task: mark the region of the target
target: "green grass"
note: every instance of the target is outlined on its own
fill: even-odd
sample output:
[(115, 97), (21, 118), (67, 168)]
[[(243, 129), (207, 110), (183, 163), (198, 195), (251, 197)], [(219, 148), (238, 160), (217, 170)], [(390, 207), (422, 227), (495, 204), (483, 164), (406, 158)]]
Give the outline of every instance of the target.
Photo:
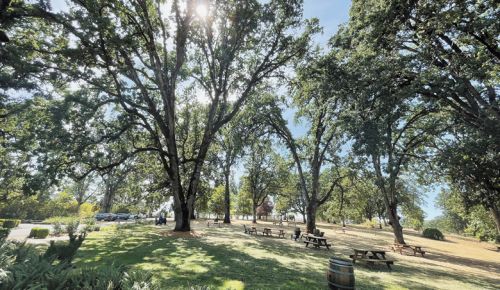
[[(165, 289), (185, 289), (190, 286), (207, 286), (211, 289), (327, 289), (326, 273), (329, 256), (346, 256), (334, 250), (329, 251), (323, 250), (306, 249), (303, 244), (284, 239), (248, 236), (243, 233), (239, 226), (220, 228), (200, 228), (195, 230), (204, 236), (183, 238), (161, 235), (169, 229), (152, 226), (134, 225), (123, 227), (110, 227), (90, 234), (78, 252), (75, 260), (76, 266), (99, 266), (104, 267), (113, 263), (126, 265), (152, 271), (156, 278), (160, 280)], [(389, 271), (384, 267), (369, 268), (364, 266), (355, 266), (357, 289), (434, 289), (441, 284), (450, 289), (494, 289), (494, 283), (473, 276), (451, 274), (445, 269), (420, 267), (401, 262), (397, 264), (393, 271)]]

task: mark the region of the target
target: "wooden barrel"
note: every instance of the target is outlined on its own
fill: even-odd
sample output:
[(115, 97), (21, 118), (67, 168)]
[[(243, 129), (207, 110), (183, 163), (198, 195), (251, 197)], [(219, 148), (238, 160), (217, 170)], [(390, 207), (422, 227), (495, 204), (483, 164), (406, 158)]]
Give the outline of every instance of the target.
[(351, 261), (339, 258), (331, 257), (329, 261), (329, 268), (327, 274), (328, 283), (330, 289), (355, 289), (355, 281), (353, 265)]

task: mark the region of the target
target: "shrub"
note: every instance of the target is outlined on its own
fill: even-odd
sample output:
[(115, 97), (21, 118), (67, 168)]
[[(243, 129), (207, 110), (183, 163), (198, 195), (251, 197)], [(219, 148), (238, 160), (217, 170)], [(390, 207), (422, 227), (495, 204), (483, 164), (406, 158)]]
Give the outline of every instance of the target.
[(10, 228), (0, 228), (0, 241), (6, 239), (8, 236), (10, 232)]
[(64, 284), (64, 277), (67, 267), (63, 262), (58, 265), (52, 265), (50, 261), (40, 258), (38, 252), (34, 247), (24, 244), (19, 244), (7, 242), (0, 245), (0, 265), (3, 272), (0, 276), (0, 289), (56, 289), (59, 284)]
[(14, 219), (8, 219), (4, 220), (2, 225), (4, 229), (5, 228), (14, 228), (16, 227), (20, 224), (20, 220)]
[(85, 219), (85, 221), (84, 221), (86, 225), (95, 225), (96, 223), (96, 221), (94, 217), (89, 218)]
[(29, 233), (29, 238), (42, 239), (46, 238), (47, 237), (49, 233), (49, 229), (45, 228), (38, 228), (34, 227), (36, 228), (32, 228), (30, 234)]
[(0, 274), (0, 289), (113, 289), (117, 290), (134, 289), (162, 289), (153, 278), (152, 273), (140, 270), (134, 270), (128, 269), (122, 266), (93, 267), (77, 268), (72, 267), (68, 262), (64, 260), (58, 263), (53, 263), (53, 256), (46, 255), (40, 256), (35, 248), (24, 244), (7, 243), (0, 243)]
[(78, 219), (73, 219), (71, 222), (67, 223), (66, 228), (66, 230), (71, 241), (76, 239), (76, 235), (78, 231), (78, 228), (80, 223)]
[(55, 243), (54, 241), (50, 241), (50, 245), (44, 255), (44, 258), (49, 259), (57, 259), (62, 260), (67, 262), (71, 262), (78, 249), (81, 245), (85, 239), (85, 235), (79, 235), (77, 239), (67, 242), (63, 242)]
[(423, 235), (424, 237), (436, 240), (444, 240), (444, 235), (438, 229), (432, 228), (427, 228), (423, 231)]
[(98, 209), (98, 206), (86, 202), (82, 204), (81, 203), (78, 214), (80, 218), (88, 218), (93, 217), (96, 213)]
[(63, 225), (59, 222), (54, 222), (53, 225), (53, 235), (57, 236), (61, 235), (64, 231)]
[(116, 266), (112, 265), (111, 267), (93, 268), (84, 268), (78, 269), (72, 272), (68, 280), (68, 282), (65, 286), (69, 289), (80, 289), (83, 285), (87, 289), (118, 289), (116, 290), (125, 289), (161, 289), (157, 282), (154, 281), (152, 273), (141, 270), (128, 270), (122, 266)]
[(85, 227), (83, 229), (84, 232), (89, 232), (96, 231), (96, 227), (97, 229), (98, 227), (94, 218), (88, 218), (84, 220), (85, 224)]
[(92, 225), (85, 225), (83, 229), (83, 232), (90, 232), (94, 231), (94, 226)]

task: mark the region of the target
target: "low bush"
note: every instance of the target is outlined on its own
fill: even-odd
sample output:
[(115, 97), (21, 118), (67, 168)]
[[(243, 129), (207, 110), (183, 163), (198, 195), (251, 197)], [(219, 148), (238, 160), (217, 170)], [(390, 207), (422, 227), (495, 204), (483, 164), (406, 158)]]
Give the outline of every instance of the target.
[(93, 217), (89, 218), (86, 218), (84, 221), (85, 224), (88, 225), (95, 225), (96, 223), (96, 219)]
[(85, 225), (83, 229), (83, 232), (90, 232), (94, 231), (94, 226), (92, 225)]
[(0, 240), (3, 240), (7, 238), (10, 232), (10, 228), (0, 228)]
[(76, 239), (76, 234), (77, 236), (78, 229), (80, 222), (78, 219), (74, 219), (66, 224), (66, 232), (68, 233), (70, 240), (71, 241)]
[(444, 236), (441, 232), (441, 231), (435, 228), (427, 228), (423, 231), (423, 235), (424, 237), (436, 240), (444, 240)]
[(45, 259), (41, 258), (38, 252), (34, 247), (24, 244), (20, 244), (9, 242), (5, 242), (0, 245), (0, 267), (2, 274), (0, 277), (0, 289), (55, 289), (66, 280), (68, 266), (63, 263), (56, 265)]
[(94, 218), (87, 218), (89, 219), (85, 219), (84, 224), (85, 222), (85, 227), (83, 229), (84, 232), (89, 232), (96, 231), (96, 227), (97, 229), (98, 227)]
[(160, 285), (153, 280), (153, 276), (151, 272), (140, 270), (128, 270), (123, 266), (116, 266), (112, 265), (111, 267), (95, 268), (82, 268), (73, 272), (69, 280), (68, 286), (72, 286), (74, 290), (84, 285), (88, 289), (152, 289), (161, 289)]
[(14, 228), (20, 225), (20, 220), (16, 219), (5, 219), (2, 224), (2, 227), (5, 228)]
[(45, 254), (44, 253), (44, 258), (51, 260), (56, 259), (68, 262), (71, 262), (78, 249), (82, 244), (85, 237), (84, 235), (80, 235), (77, 239), (69, 242), (61, 242), (55, 243), (54, 241), (50, 241), (50, 244)]
[(36, 228), (32, 228), (30, 234), (29, 233), (29, 238), (42, 239), (46, 238), (47, 237), (49, 233), (49, 229), (45, 228), (38, 228), (34, 227)]
[(60, 236), (63, 232), (64, 234), (64, 229), (63, 225), (59, 222), (55, 222), (54, 221), (53, 226), (52, 234), (56, 236)]

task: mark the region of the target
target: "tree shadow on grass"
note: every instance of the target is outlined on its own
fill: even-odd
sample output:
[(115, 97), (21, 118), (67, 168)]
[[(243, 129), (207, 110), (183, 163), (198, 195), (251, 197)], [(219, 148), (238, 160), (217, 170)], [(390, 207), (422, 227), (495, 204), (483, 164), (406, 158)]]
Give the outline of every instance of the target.
[(445, 253), (439, 253), (435, 252), (437, 253), (432, 253), (432, 256), (426, 256), (430, 259), (437, 261), (450, 263), (462, 266), (467, 267), (475, 268), (494, 273), (500, 273), (500, 263), (490, 262), (485, 261), (477, 259), (468, 258), (460, 257), (452, 255)]
[(412, 266), (405, 264), (398, 264), (393, 266), (392, 270), (388, 270), (385, 265), (369, 265), (362, 263), (356, 263), (355, 268), (355, 273), (362, 274), (361, 276), (368, 276), (361, 279), (356, 278), (356, 287), (359, 289), (385, 289), (388, 282), (377, 276), (366, 274), (389, 273), (393, 277), (396, 282), (396, 286), (406, 289), (436, 289), (436, 286), (429, 286), (427, 282), (431, 280), (437, 284), (443, 283), (445, 284), (450, 281), (460, 282), (465, 284), (467, 289), (471, 288), (476, 289), (497, 289), (493, 286), (498, 284), (497, 280), (491, 279), (487, 279), (483, 277), (472, 274), (455, 274), (448, 271), (433, 269), (429, 269)]
[[(441, 280), (445, 280), (445, 279), (458, 281), (466, 284), (473, 285), (477, 289), (498, 289), (493, 285), (498, 285), (498, 279), (490, 278), (492, 279), (487, 278), (483, 276), (475, 275), (471, 273), (460, 273), (460, 274), (444, 270), (424, 268), (420, 267), (411, 266), (407, 264), (401, 264), (394, 268), (393, 273), (403, 276), (409, 276), (420, 281), (424, 281), (428, 279)], [(427, 287), (426, 285), (421, 287)]]
[[(287, 239), (280, 239), (261, 236), (249, 236), (233, 227), (204, 230), (210, 238), (182, 238), (160, 235), (154, 228), (139, 227), (134, 229), (119, 230), (115, 233), (105, 233), (98, 236), (89, 236), (77, 255), (76, 263), (94, 266), (103, 266), (113, 263), (134, 266), (152, 271), (167, 289), (177, 288), (184, 289), (191, 285), (219, 287), (226, 287), (228, 282), (235, 282), (246, 289), (325, 289), (327, 285), (325, 274), (328, 266), (328, 258), (334, 256), (347, 258), (353, 248), (374, 248), (373, 242), (368, 240), (357, 240), (355, 244), (342, 242), (340, 247), (332, 238), (333, 249), (329, 251), (322, 249), (318, 250), (306, 248), (303, 243), (294, 243)], [(412, 265), (405, 261), (400, 262), (396, 259), (393, 272), (389, 272), (384, 265), (372, 267), (356, 264), (355, 268), (360, 278), (356, 281), (358, 289), (383, 289), (390, 283), (400, 283), (404, 287), (410, 289), (431, 289), (423, 283), (429, 279), (447, 281), (454, 280), (462, 282), (480, 289), (493, 289), (493, 285), (497, 285), (498, 279), (489, 279), (471, 274), (455, 274), (456, 272)], [(377, 277), (374, 273), (390, 274), (391, 281)], [(469, 260), (453, 261), (464, 266), (470, 266)], [(447, 261), (448, 257), (444, 256), (437, 258)]]
[[(356, 279), (356, 289), (371, 290), (382, 290), (387, 288), (386, 281), (379, 277), (370, 277), (370, 279)], [(398, 285), (395, 286), (399, 286), (403, 289), (410, 289), (414, 290), (419, 289), (434, 289), (427, 286), (421, 283), (416, 282), (412, 281), (406, 281), (406, 279), (403, 283), (403, 281)]]
[(212, 244), (203, 239), (195, 238), (174, 238), (161, 236), (156, 234), (143, 232), (139, 237), (126, 232), (120, 232), (108, 239), (89, 239), (79, 251), (76, 263), (92, 266), (101, 266), (113, 263), (130, 265), (152, 270), (166, 288), (185, 288), (190, 285), (222, 287), (226, 281), (237, 281), (244, 284), (246, 289), (276, 289), (277, 285), (281, 289), (323, 289), (327, 286), (325, 276), (318, 271), (300, 271), (283, 266), (279, 261), (273, 258), (258, 258), (241, 251), (233, 249), (230, 245)]
[[(402, 261), (398, 262), (397, 256), (388, 251), (388, 258), (395, 258), (396, 262), (391, 272), (384, 264), (369, 266), (363, 263), (357, 263), (354, 268), (370, 272), (383, 272), (390, 273), (394, 276), (396, 281), (401, 281), (401, 285), (410, 289), (432, 289), (432, 288), (416, 281), (410, 280), (415, 278), (422, 281), (429, 279), (440, 279), (452, 281), (459, 281), (471, 285), (473, 285), (479, 289), (493, 289), (492, 285), (498, 285), (498, 279), (493, 278), (489, 280), (487, 277), (466, 273), (456, 274), (456, 272), (437, 270), (434, 268), (428, 269), (414, 265), (409, 266), (407, 263)], [(340, 251), (338, 245), (333, 247), (331, 251), (310, 249), (305, 247), (292, 252), (289, 247), (280, 247), (279, 242), (266, 241), (260, 240), (259, 247), (269, 252), (279, 255), (286, 255), (304, 259), (310, 259), (315, 257), (315, 263), (321, 263), (328, 265), (328, 257), (335, 256), (348, 259), (348, 255), (351, 254), (352, 248), (371, 249), (384, 248), (375, 246), (369, 241), (357, 241), (355, 245), (344, 246)], [(445, 262), (450, 262), (457, 265), (471, 267), (489, 271), (492, 273), (499, 273), (493, 264), (486, 264), (482, 261), (441, 254), (436, 257), (433, 253), (430, 259)], [(357, 281), (359, 289), (383, 289), (387, 281), (374, 282), (369, 279), (362, 279)], [(420, 259), (428, 259), (426, 258), (416, 257)]]

